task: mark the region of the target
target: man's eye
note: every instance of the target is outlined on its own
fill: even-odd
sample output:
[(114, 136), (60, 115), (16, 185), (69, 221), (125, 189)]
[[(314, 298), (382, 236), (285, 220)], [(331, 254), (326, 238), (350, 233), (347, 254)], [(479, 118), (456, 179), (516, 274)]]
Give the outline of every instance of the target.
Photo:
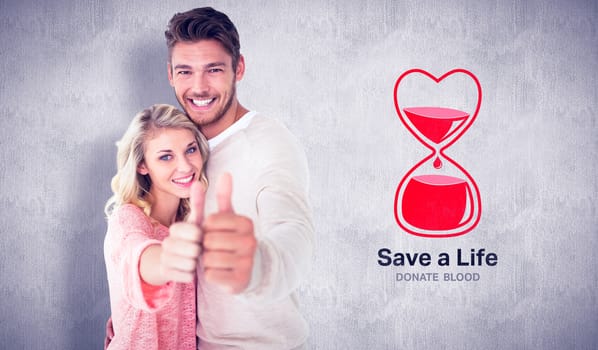
[(177, 74), (180, 75), (188, 75), (192, 73), (189, 71), (178, 71)]
[(216, 73), (224, 71), (220, 68), (212, 68), (207, 71), (210, 73)]
[(163, 161), (167, 161), (172, 159), (172, 155), (162, 155), (164, 156), (160, 156), (159, 159)]

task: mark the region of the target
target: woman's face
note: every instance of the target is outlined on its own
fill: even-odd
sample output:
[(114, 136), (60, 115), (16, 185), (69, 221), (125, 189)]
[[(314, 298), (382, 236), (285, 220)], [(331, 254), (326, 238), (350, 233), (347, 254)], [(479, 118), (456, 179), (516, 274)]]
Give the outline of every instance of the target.
[(144, 160), (138, 167), (138, 172), (143, 175), (149, 175), (151, 182), (150, 192), (156, 201), (188, 198), (192, 182), (200, 180), (203, 161), (198, 145), (192, 132), (186, 129), (160, 128), (154, 130), (145, 141), (144, 148)]

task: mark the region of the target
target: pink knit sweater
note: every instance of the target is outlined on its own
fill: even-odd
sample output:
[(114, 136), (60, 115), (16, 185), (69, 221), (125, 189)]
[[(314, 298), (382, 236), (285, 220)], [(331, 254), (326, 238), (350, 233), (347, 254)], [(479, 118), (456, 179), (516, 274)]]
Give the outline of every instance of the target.
[(153, 224), (140, 208), (133, 205), (124, 205), (115, 210), (109, 219), (104, 245), (104, 253), (108, 279), (114, 336), (108, 348), (110, 350), (125, 349), (141, 349), (145, 350), (160, 349), (196, 349), (195, 321), (196, 323), (195, 283), (182, 284), (170, 282), (162, 286), (153, 286), (143, 282), (138, 271), (141, 252), (150, 245), (160, 243), (168, 234), (168, 228), (159, 224)]

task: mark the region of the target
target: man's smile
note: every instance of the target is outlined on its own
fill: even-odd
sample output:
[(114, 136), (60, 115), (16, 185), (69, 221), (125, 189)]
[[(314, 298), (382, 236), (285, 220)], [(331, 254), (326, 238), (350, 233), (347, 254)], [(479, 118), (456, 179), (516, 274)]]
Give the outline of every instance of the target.
[(187, 100), (193, 105), (199, 107), (206, 107), (216, 100), (215, 96), (214, 98), (206, 99), (194, 99), (188, 98)]

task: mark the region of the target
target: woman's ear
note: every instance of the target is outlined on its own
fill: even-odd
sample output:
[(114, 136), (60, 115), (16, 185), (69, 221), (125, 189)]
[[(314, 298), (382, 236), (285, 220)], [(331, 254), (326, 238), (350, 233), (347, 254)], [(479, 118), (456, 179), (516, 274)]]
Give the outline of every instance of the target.
[(143, 162), (139, 164), (137, 168), (137, 172), (142, 175), (147, 175), (149, 172), (144, 162)]

